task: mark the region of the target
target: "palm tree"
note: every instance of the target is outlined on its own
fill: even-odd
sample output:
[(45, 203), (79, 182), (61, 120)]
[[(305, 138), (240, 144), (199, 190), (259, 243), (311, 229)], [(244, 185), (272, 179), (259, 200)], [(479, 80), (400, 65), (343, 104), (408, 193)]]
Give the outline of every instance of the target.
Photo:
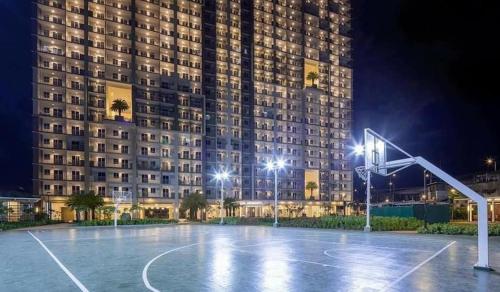
[(13, 209), (9, 207), (5, 206), (1, 204), (0, 205), (0, 222), (3, 216), (8, 216), (9, 213), (14, 211), (13, 210)]
[(313, 195), (313, 191), (317, 189), (318, 189), (318, 185), (317, 183), (313, 181), (309, 181), (308, 183), (307, 181), (306, 188), (308, 190), (310, 190), (311, 194), (311, 198)]
[[(137, 204), (133, 204), (130, 209), (131, 214), (134, 219), (137, 219), (141, 216), (137, 216), (135, 215), (140, 215), (140, 211), (144, 209), (143, 207), (142, 207)], [(136, 217), (138, 218), (135, 218)]]
[(225, 198), (223, 204), (224, 208), (226, 211), (226, 215), (231, 216), (235, 216), (235, 210), (239, 208), (239, 204), (238, 204), (236, 199), (234, 198)]
[(103, 206), (96, 208), (97, 213), (98, 213), (102, 216), (101, 219), (103, 218), (106, 220), (110, 220), (113, 213), (114, 213), (115, 209), (115, 207), (113, 206)]
[(307, 75), (306, 78), (307, 80), (311, 80), (312, 86), (313, 87), (317, 87), (315, 83), (315, 80), (319, 79), (319, 75), (318, 73), (314, 71), (310, 71)]
[(102, 197), (98, 195), (95, 194), (94, 191), (90, 191), (90, 192), (84, 194), (84, 200), (86, 205), (91, 211), (92, 219), (96, 218), (95, 217), (95, 212), (96, 208), (100, 207), (104, 205), (104, 201)]
[(87, 209), (84, 202), (83, 197), (81, 194), (72, 194), (68, 199), (66, 202), (66, 205), (71, 208), (71, 209), (76, 211), (76, 220), (79, 221), (80, 219), (80, 213), (81, 211), (85, 211)]
[(93, 191), (89, 191), (91, 192), (80, 194), (74, 194), (69, 197), (66, 203), (66, 205), (72, 209), (77, 211), (77, 221), (79, 218), (79, 211), (83, 211), (87, 212), (89, 209), (91, 212), (91, 217), (94, 218), (95, 216), (95, 212), (96, 208), (103, 206), (104, 202), (102, 196), (96, 195)]
[(205, 208), (208, 204), (206, 199), (200, 192), (196, 191), (196, 192), (191, 194), (185, 198), (184, 199), (181, 204), (180, 210), (183, 214), (184, 213), (189, 210), (190, 218), (191, 220), (195, 220), (197, 212), (201, 209), (201, 210)]
[(122, 118), (122, 112), (126, 111), (129, 109), (129, 105), (128, 104), (125, 100), (121, 99), (118, 99), (114, 100), (110, 108), (112, 112), (118, 112), (118, 117)]

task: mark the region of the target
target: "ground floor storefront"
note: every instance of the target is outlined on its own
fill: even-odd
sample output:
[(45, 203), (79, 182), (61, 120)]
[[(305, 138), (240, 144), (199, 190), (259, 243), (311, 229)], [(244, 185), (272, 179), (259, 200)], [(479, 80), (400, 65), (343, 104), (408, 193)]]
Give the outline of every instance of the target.
[[(455, 199), (454, 205), (454, 209), (457, 210), (463, 209), (466, 212), (466, 220), (470, 222), (477, 221), (477, 203), (471, 200), (467, 199)], [(500, 222), (500, 197), (492, 197), (488, 199), (488, 221), (493, 222)], [(458, 218), (461, 219), (465, 219), (465, 218)]]
[[(137, 219), (157, 218), (164, 219), (177, 219), (182, 218), (184, 214), (179, 214), (179, 210), (181, 202), (169, 199), (141, 198), (134, 203), (130, 202), (126, 202), (119, 205), (118, 210), (118, 215), (128, 214), (130, 218)], [(279, 216), (292, 218), (301, 217), (317, 217), (334, 214), (343, 215), (353, 215), (353, 210), (351, 205), (346, 202), (338, 201), (329, 202), (311, 201), (278, 201)], [(112, 208), (114, 205), (110, 199), (106, 198), (104, 207), (98, 208), (93, 215), (88, 212), (79, 212), (78, 217), (76, 212), (66, 205), (66, 197), (54, 197), (43, 199), (41, 205), (42, 211), (48, 214), (52, 220), (60, 220), (66, 222), (73, 222), (78, 218), (83, 219), (112, 219), (113, 215)], [(244, 217), (274, 217), (274, 200), (265, 200), (263, 201), (237, 201), (231, 208), (224, 208), (223, 216)], [(196, 218), (204, 220), (220, 217), (220, 201), (216, 200), (210, 200), (207, 207), (196, 214)]]
[(35, 219), (35, 214), (39, 213), (39, 209), (36, 204), (41, 198), (33, 197), (31, 194), (18, 192), (2, 192), (0, 195), (0, 208), (3, 210), (0, 213), (0, 221), (9, 222), (27, 221)]

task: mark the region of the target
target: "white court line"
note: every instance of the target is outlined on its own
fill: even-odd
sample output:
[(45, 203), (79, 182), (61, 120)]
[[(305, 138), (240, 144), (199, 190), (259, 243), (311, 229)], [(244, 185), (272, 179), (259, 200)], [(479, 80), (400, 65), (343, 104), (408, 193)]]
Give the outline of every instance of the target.
[(89, 290), (71, 273), (58, 259), (45, 245), (44, 243), (33, 234), (29, 231), (27, 231), (45, 250), (59, 266), (67, 275), (78, 287), (83, 292), (89, 292)]
[[(297, 262), (304, 263), (308, 264), (317, 265), (325, 267), (337, 268), (341, 269), (345, 267), (343, 266), (341, 266), (323, 263), (312, 261), (303, 260), (290, 258), (280, 258), (278, 257), (274, 258), (272, 257), (269, 259), (274, 260), (280, 261)], [(240, 252), (245, 253), (256, 256), (258, 255), (254, 253), (249, 251), (237, 249), (238, 248), (233, 248), (233, 250)]]
[(296, 241), (307, 241), (323, 243), (330, 244), (338, 245), (355, 246), (366, 247), (370, 247), (374, 249), (385, 249), (403, 251), (424, 252), (431, 252), (430, 250), (418, 249), (409, 248), (401, 247), (392, 247), (376, 245), (368, 244), (364, 244), (349, 242), (333, 242), (320, 240), (304, 239), (296, 239)]
[(157, 289), (152, 286), (149, 281), (147, 276), (148, 270), (151, 264), (159, 258), (169, 253), (182, 249), (190, 247), (195, 245), (199, 245), (201, 243), (196, 243), (184, 246), (183, 246), (169, 250), (157, 256), (148, 262), (145, 266), (142, 272), (142, 278), (145, 285), (150, 291), (156, 292), (160, 292), (161, 291)]
[(451, 246), (457, 242), (453, 241), (447, 245), (422, 262), (398, 278), (394, 281), (387, 285), (383, 287), (380, 291), (385, 291), (401, 281), (430, 261), (436, 257)]

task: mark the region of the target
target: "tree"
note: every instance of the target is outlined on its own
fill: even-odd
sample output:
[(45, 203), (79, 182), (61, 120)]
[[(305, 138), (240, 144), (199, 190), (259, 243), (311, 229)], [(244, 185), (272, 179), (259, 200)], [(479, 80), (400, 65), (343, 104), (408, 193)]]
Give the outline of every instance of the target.
[(80, 219), (80, 212), (86, 210), (85, 201), (84, 203), (83, 195), (79, 194), (74, 194), (70, 196), (66, 202), (66, 205), (71, 208), (71, 209), (76, 211), (76, 220), (79, 221)]
[(314, 71), (310, 71), (307, 75), (306, 78), (307, 80), (311, 80), (312, 86), (312, 87), (316, 87), (315, 80), (319, 79), (319, 75), (318, 73)]
[(331, 215), (332, 206), (330, 202), (325, 202), (324, 204), (323, 202), (322, 208), (327, 215)]
[(13, 210), (13, 209), (9, 207), (5, 206), (1, 204), (0, 205), (0, 219), (4, 216), (8, 216), (9, 213), (14, 211)]
[(77, 218), (79, 217), (78, 213), (81, 211), (87, 212), (89, 209), (91, 212), (91, 218), (95, 218), (95, 209), (104, 205), (104, 201), (102, 197), (96, 194), (92, 191), (86, 193), (80, 194), (74, 194), (69, 197), (66, 203), (67, 206), (77, 211)]
[(189, 210), (190, 219), (195, 221), (198, 210), (205, 208), (208, 204), (206, 199), (205, 198), (200, 192), (196, 191), (196, 192), (191, 194), (185, 198), (184, 199), (181, 204), (180, 210), (183, 214), (184, 213)]
[(137, 218), (137, 220), (140, 216), (139, 215), (141, 210), (145, 209), (137, 204), (133, 204), (130, 209), (131, 214), (133, 219)]
[(239, 208), (239, 205), (236, 199), (234, 198), (225, 198), (223, 204), (224, 208), (226, 211), (226, 215), (229, 216), (235, 216), (235, 210)]
[(110, 220), (115, 210), (115, 207), (113, 206), (100, 206), (102, 207), (98, 207), (96, 210), (99, 214), (103, 216), (105, 220)]
[(104, 201), (102, 197), (98, 195), (95, 194), (94, 191), (87, 192), (89, 193), (84, 194), (86, 205), (91, 211), (92, 217), (93, 218), (95, 218), (95, 212), (96, 208), (100, 207), (104, 205)]
[(313, 191), (317, 189), (318, 189), (318, 185), (317, 183), (313, 181), (309, 181), (308, 183), (307, 181), (306, 188), (308, 191), (309, 189), (311, 193), (311, 197), (313, 197)]
[(454, 189), (450, 189), (448, 192), (448, 197), (451, 208), (451, 220), (455, 219), (454, 218), (454, 212), (455, 206), (454, 202), (455, 200), (456, 199), (461, 197), (461, 195), (458, 191)]
[(122, 112), (126, 111), (129, 109), (129, 105), (128, 104), (125, 100), (121, 99), (115, 99), (112, 103), (111, 108), (110, 106), (111, 111), (116, 112), (118, 112), (118, 115), (121, 119), (122, 115)]

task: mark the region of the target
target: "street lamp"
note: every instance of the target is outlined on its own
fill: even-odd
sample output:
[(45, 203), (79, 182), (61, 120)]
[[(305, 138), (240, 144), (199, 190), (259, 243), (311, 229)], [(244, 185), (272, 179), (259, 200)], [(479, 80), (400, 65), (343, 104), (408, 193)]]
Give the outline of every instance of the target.
[(424, 202), (424, 226), (426, 229), (427, 225), (427, 198), (426, 194), (424, 194), (422, 195), (422, 199)]
[(220, 224), (224, 224), (223, 217), (223, 209), (224, 191), (224, 180), (227, 180), (229, 177), (229, 173), (225, 171), (219, 171), (221, 172), (216, 172), (214, 176), (216, 180), (216, 181), (220, 181), (221, 185), (221, 192), (220, 211)]
[(491, 158), (487, 158), (486, 160), (486, 164), (489, 166), (493, 166), (495, 173), (497, 170), (496, 161), (495, 159), (490, 157)]
[(346, 214), (346, 199), (345, 201), (346, 194), (344, 193), (342, 193), (343, 210), (343, 215), (345, 218)]
[(355, 145), (354, 148), (354, 153), (356, 156), (360, 156), (364, 154), (364, 146), (362, 145)]
[(274, 197), (275, 201), (274, 203), (275, 213), (275, 221), (273, 225), (273, 227), (278, 227), (278, 202), (277, 198), (278, 190), (278, 171), (285, 168), (286, 162), (282, 159), (278, 159), (274, 161), (272, 160), (271, 160), (266, 163), (266, 169), (269, 171), (274, 171)]

